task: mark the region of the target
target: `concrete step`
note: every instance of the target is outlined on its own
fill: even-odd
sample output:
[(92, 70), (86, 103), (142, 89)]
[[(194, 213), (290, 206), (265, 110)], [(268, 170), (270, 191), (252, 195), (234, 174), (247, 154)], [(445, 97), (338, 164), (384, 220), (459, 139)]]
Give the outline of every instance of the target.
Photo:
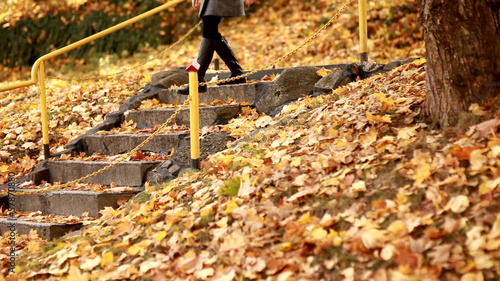
[[(116, 134), (112, 135), (91, 135), (83, 137), (84, 151), (89, 155), (99, 152), (103, 155), (113, 155), (125, 153), (130, 151), (145, 140), (145, 139), (151, 135), (147, 134), (142, 135), (136, 134)], [(168, 155), (174, 147), (174, 149), (183, 146), (189, 146), (189, 133), (171, 133), (167, 134), (158, 134), (140, 150), (152, 152), (162, 155)]]
[(13, 221), (5, 218), (0, 218), (0, 233), (3, 234), (6, 232), (10, 232), (13, 230), (18, 234), (29, 234), (30, 230), (36, 230), (39, 236), (44, 239), (50, 240), (63, 236), (68, 233), (79, 229), (82, 227), (82, 223), (47, 223), (27, 221), (21, 219), (17, 219)]
[[(237, 102), (245, 102), (252, 103), (255, 99), (256, 94), (260, 89), (261, 87), (265, 87), (273, 82), (260, 82), (256, 83), (249, 83), (232, 85), (214, 86), (209, 86), (207, 92), (199, 94), (199, 103), (210, 103), (216, 100), (219, 100), (224, 102), (231, 98)], [(177, 89), (166, 89), (158, 92), (158, 98), (160, 102), (165, 103), (170, 103), (177, 102), (181, 103), (186, 100), (187, 96), (177, 94)]]
[[(200, 127), (225, 124), (231, 119), (237, 116), (241, 111), (241, 106), (237, 105), (228, 105), (224, 106), (214, 106), (200, 107)], [(131, 120), (137, 123), (137, 129), (153, 128), (158, 124), (162, 124), (170, 118), (171, 116), (177, 109), (173, 108), (171, 109), (141, 110), (132, 110), (127, 112), (125, 118), (126, 122)], [(179, 125), (190, 126), (190, 117), (189, 108), (183, 108), (173, 121)]]
[(81, 216), (84, 212), (88, 212), (88, 216), (93, 217), (100, 217), (99, 211), (107, 207), (117, 208), (120, 201), (129, 200), (142, 190), (139, 187), (132, 190), (125, 191), (107, 192), (84, 191), (68, 190), (64, 190), (52, 191), (43, 193), (26, 195), (17, 195), (15, 205), (10, 207), (23, 212), (29, 212), (40, 211), (44, 214), (49, 214), (69, 216), (70, 215), (77, 216)]
[[(151, 169), (156, 165), (160, 163), (160, 161), (131, 161), (120, 163), (108, 170), (91, 178), (83, 182), (90, 182), (103, 185), (110, 185), (114, 183), (118, 186), (124, 186), (139, 187), (143, 185), (145, 181), (147, 171)], [(82, 177), (92, 173), (108, 165), (113, 162), (101, 161), (77, 161), (66, 160), (62, 161), (48, 161), (47, 165), (49, 172), (49, 176), (50, 182), (58, 182), (65, 183)]]

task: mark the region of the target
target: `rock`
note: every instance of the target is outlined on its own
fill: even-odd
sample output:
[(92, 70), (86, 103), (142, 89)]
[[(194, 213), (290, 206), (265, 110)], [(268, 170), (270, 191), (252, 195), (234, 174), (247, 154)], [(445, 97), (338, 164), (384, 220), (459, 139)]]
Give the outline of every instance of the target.
[(181, 170), (181, 166), (177, 165), (172, 165), (168, 170), (170, 174), (174, 175), (178, 175), (176, 174)]
[[(211, 155), (222, 150), (226, 149), (226, 145), (229, 137), (227, 132), (215, 132), (205, 136), (201, 138), (200, 143), (200, 161)], [(182, 165), (189, 166), (191, 165), (190, 146), (181, 146), (176, 149), (173, 154), (171, 159), (175, 162), (180, 163)]]
[(166, 160), (147, 173), (146, 177), (146, 181), (152, 184), (158, 184), (169, 181), (178, 177), (180, 171), (183, 167), (179, 164), (174, 161), (170, 160)]
[(387, 72), (383, 70), (383, 69), (385, 65), (373, 62), (359, 62), (352, 64), (351, 70), (352, 69), (356, 69), (357, 67), (357, 73), (355, 70), (352, 72), (356, 72), (361, 79), (364, 79), (369, 77), (375, 75)]
[(270, 85), (261, 90), (256, 97), (255, 106), (258, 112), (270, 113), (273, 109), (282, 105), (288, 102), (296, 100), (305, 95), (311, 95), (314, 85), (321, 77), (316, 74), (318, 67), (311, 67), (295, 67), (284, 70), (276, 80)]
[(356, 80), (357, 74), (353, 73), (353, 72), (341, 69), (336, 69), (324, 77), (319, 80), (314, 86), (313, 90), (314, 96), (322, 94), (328, 94), (332, 93), (332, 90), (347, 84)]
[(49, 182), (50, 180), (50, 176), (49, 169), (47, 164), (48, 160), (42, 160), (44, 161), (40, 161), (30, 173), (26, 174), (24, 178), (28, 181), (32, 181), (35, 185), (41, 184), (43, 180), (44, 181)]
[(405, 60), (398, 60), (390, 62), (384, 66), (383, 70), (386, 71), (390, 71), (402, 65), (412, 62), (419, 58), (409, 58)]
[(173, 85), (177, 85), (179, 86), (188, 83), (188, 72), (183, 68), (176, 68), (178, 69), (162, 71), (154, 74), (151, 78), (151, 84), (158, 87), (165, 88), (169, 88)]

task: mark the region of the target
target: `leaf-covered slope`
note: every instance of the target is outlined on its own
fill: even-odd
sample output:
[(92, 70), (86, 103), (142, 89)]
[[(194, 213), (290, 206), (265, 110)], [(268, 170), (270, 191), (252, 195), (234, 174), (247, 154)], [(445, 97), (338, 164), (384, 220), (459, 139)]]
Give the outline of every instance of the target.
[[(99, 280), (135, 278), (139, 276), (155, 280), (238, 280), (242, 278), (286, 280), (497, 280), (500, 262), (500, 203), (498, 166), (500, 153), (499, 122), (494, 118), (471, 128), (466, 134), (451, 137), (429, 129), (417, 119), (420, 104), (424, 101), (425, 63), (421, 60), (397, 69), (389, 74), (349, 84), (335, 91), (332, 95), (302, 99), (290, 105), (277, 118), (264, 117), (243, 123), (248, 130), (261, 129), (231, 148), (210, 157), (199, 172), (194, 172), (160, 187), (148, 187), (145, 195), (116, 210), (106, 208), (99, 223), (86, 229), (82, 235), (47, 244), (33, 242), (25, 249), (19, 264), (20, 277), (36, 277), (55, 280)], [(471, 113), (488, 118), (499, 113), (475, 107)]]
[[(103, 121), (105, 114), (114, 111), (129, 97), (137, 93), (155, 72), (185, 66), (195, 59), (199, 44), (199, 38), (193, 38), (169, 50), (167, 45), (160, 48), (146, 48), (142, 53), (128, 59), (118, 59), (114, 56), (96, 57), (91, 61), (61, 59), (51, 61), (45, 66), (50, 77), (60, 77), (64, 79), (94, 77), (90, 79), (63, 81), (51, 78), (47, 79), (50, 140), (51, 152), (60, 151), (70, 141)], [(228, 39), (245, 69), (261, 68), (300, 45), (334, 14), (344, 1), (303, 1), (299, 0), (283, 1), (265, 1), (259, 6), (252, 6), (254, 10), (246, 17), (222, 21), (220, 31)], [(20, 177), (30, 171), (42, 157), (40, 150), (42, 146), (39, 101), (35, 86), (0, 93), (0, 137), (4, 140), (0, 149), (0, 184), (7, 182), (7, 172), (14, 172)], [(417, 17), (416, 1), (391, 0), (387, 1), (369, 1), (369, 39), (370, 60), (382, 63), (394, 60), (423, 55), (423, 44)], [(282, 67), (344, 63), (358, 60), (357, 6), (354, 0), (342, 15), (333, 22), (332, 26), (322, 32), (316, 39), (275, 67)], [(30, 69), (10, 69), (0, 65), (0, 79), (5, 83), (28, 79)], [(50, 1), (33, 3), (24, 1), (13, 1), (22, 6), (23, 11), (32, 11), (31, 5), (49, 4), (47, 11), (60, 2)]]
[[(90, 76), (95, 78), (67, 82), (51, 78), (47, 79), (49, 122), (51, 152), (62, 150), (64, 145), (103, 121), (105, 114), (115, 110), (129, 97), (137, 93), (155, 72), (187, 65), (195, 58), (199, 44), (199, 38), (192, 39), (167, 51), (165, 46), (155, 49), (150, 48), (132, 58), (117, 60), (115, 56), (108, 56), (89, 61), (61, 59), (49, 62), (46, 67), (50, 76), (79, 79)], [(251, 69), (263, 67), (298, 46), (332, 16), (344, 1), (338, 0), (331, 2), (320, 0), (308, 2), (293, 0), (264, 2), (246, 17), (222, 21), (221, 33), (228, 38), (244, 68)], [(41, 134), (39, 100), (35, 86), (0, 93), (0, 136), (4, 141), (0, 150), (0, 184), (7, 182), (7, 172), (15, 172), (19, 177), (30, 171), (41, 158)], [(420, 30), (417, 19), (416, 1), (393, 0), (380, 2), (370, 2), (369, 12), (370, 60), (380, 62), (422, 55), (423, 51)], [(357, 60), (358, 45), (357, 22), (357, 5), (353, 2), (340, 17), (334, 21), (332, 26), (324, 31), (313, 41), (276, 67), (344, 63)], [(29, 69), (11, 69), (0, 66), (0, 75), (5, 82), (28, 79)], [(29, 3), (25, 1), (17, 1), (27, 12)], [(109, 76), (114, 73), (120, 73), (115, 76)], [(45, 2), (35, 3), (40, 6)]]

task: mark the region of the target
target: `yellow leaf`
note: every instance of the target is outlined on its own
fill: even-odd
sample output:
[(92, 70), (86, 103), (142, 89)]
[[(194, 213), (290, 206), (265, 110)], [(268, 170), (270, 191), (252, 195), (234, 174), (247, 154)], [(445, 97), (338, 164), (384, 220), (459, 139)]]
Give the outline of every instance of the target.
[(323, 77), (327, 76), (328, 74), (328, 73), (325, 68), (322, 68), (318, 70), (317, 69), (316, 73), (318, 76)]
[(471, 170), (475, 171), (479, 170), (487, 163), (488, 159), (487, 157), (483, 155), (484, 150), (478, 149), (477, 149), (472, 152), (471, 151), (470, 158)]
[(387, 99), (384, 93), (380, 92), (376, 92), (378, 93), (373, 94), (373, 96), (377, 97), (380, 101), (387, 105), (392, 106), (390, 105), (394, 105), (394, 101), (391, 99)]
[(72, 259), (70, 268), (66, 277), (61, 280), (66, 281), (86, 281), (90, 280), (88, 274), (89, 273), (82, 273), (79, 268), (76, 260), (73, 260)]
[(425, 58), (421, 58), (421, 59), (414, 60), (412, 63), (414, 65), (418, 67), (424, 65), (426, 63), (426, 59)]
[(484, 279), (483, 273), (480, 271), (478, 272), (472, 272), (464, 274), (460, 279), (460, 281), (483, 281)]
[(141, 248), (138, 244), (134, 244), (134, 245), (128, 248), (127, 252), (128, 254), (133, 256), (138, 254), (141, 250)]
[(159, 242), (164, 239), (167, 235), (167, 232), (165, 231), (161, 231), (157, 233), (154, 238), (154, 241)]
[(421, 158), (420, 159), (417, 167), (415, 170), (415, 176), (414, 174), (415, 183), (417, 186), (419, 185), (425, 180), (431, 176), (431, 166), (427, 163), (425, 158), (423, 157)]
[(417, 133), (416, 129), (417, 127), (418, 126), (414, 126), (412, 127), (405, 127), (398, 130), (397, 138), (406, 140), (410, 138), (415, 136)]
[(156, 186), (152, 185), (150, 185), (147, 181), (144, 186), (145, 190), (149, 193), (154, 192), (156, 190)]
[(389, 244), (389, 245), (384, 246), (381, 251), (380, 255), (382, 258), (382, 259), (387, 261), (392, 259), (394, 255), (397, 251), (394, 245)]
[(500, 186), (500, 177), (497, 178), (493, 180), (490, 180), (483, 182), (479, 185), (479, 194), (482, 195), (494, 190), (499, 186)]
[(255, 125), (258, 129), (259, 128), (265, 127), (270, 124), (269, 123), (273, 120), (271, 116), (267, 115), (261, 117), (255, 121)]
[(387, 123), (391, 123), (391, 118), (388, 116), (381, 117), (381, 116), (374, 115), (369, 112), (366, 112), (366, 117), (368, 121), (377, 122)]
[(317, 228), (315, 228), (311, 233), (311, 235), (314, 239), (319, 240), (323, 239), (327, 236), (328, 232), (324, 229), (321, 227)]
[(205, 269), (195, 271), (194, 276), (195, 274), (195, 277), (202, 280), (206, 280), (209, 277), (214, 275), (215, 271), (213, 268), (203, 268)]
[(317, 220), (318, 218), (310, 215), (310, 212), (308, 212), (306, 213), (300, 217), (297, 221), (298, 222), (302, 224), (307, 224)]
[(114, 254), (112, 252), (108, 251), (105, 251), (102, 256), (101, 263), (100, 263), (102, 268), (103, 268), (107, 265), (113, 262), (114, 260)]
[(224, 213), (227, 214), (231, 213), (234, 209), (238, 208), (238, 204), (235, 202), (235, 198), (233, 198), (233, 200), (227, 203), (226, 209), (225, 209)]
[(466, 210), (470, 203), (470, 202), (467, 196), (463, 195), (452, 197), (446, 206), (445, 209), (448, 209), (456, 213), (461, 213)]
[(213, 211), (211, 207), (207, 207), (203, 208), (200, 212), (200, 216), (202, 217), (205, 217), (210, 215), (214, 212)]
[(140, 81), (139, 83), (141, 84), (145, 84), (151, 82), (151, 76), (149, 75), (144, 75), (144, 76)]
[(295, 167), (299, 167), (301, 164), (301, 158), (299, 157), (294, 158), (291, 162), (290, 165), (290, 166)]
[(89, 271), (93, 269), (95, 267), (100, 264), (102, 259), (101, 256), (97, 256), (94, 258), (86, 258), (84, 262), (80, 264), (80, 269), (87, 271)]
[(371, 229), (366, 231), (361, 235), (361, 239), (364, 246), (368, 249), (372, 249), (376, 247), (380, 246), (380, 244), (384, 242), (388, 239), (387, 236), (387, 231), (376, 229)]
[(281, 249), (287, 251), (285, 250), (290, 250), (292, 247), (293, 246), (292, 243), (288, 242), (284, 242), (280, 245), (281, 247)]
[(387, 230), (396, 235), (403, 234), (405, 234), (407, 231), (406, 225), (403, 221), (399, 220), (396, 220), (387, 227)]
[(355, 192), (362, 192), (366, 191), (366, 186), (365, 181), (356, 181), (358, 182), (354, 182), (351, 187), (351, 190)]
[(157, 261), (150, 259), (140, 264), (139, 270), (141, 273), (145, 273), (152, 269), (157, 268), (163, 264), (159, 261)]
[(309, 175), (307, 174), (304, 174), (297, 176), (292, 183), (293, 184), (297, 186), (304, 186), (305, 182), (309, 177)]
[(339, 246), (342, 244), (342, 238), (340, 237), (334, 237), (333, 241), (333, 245), (338, 247)]

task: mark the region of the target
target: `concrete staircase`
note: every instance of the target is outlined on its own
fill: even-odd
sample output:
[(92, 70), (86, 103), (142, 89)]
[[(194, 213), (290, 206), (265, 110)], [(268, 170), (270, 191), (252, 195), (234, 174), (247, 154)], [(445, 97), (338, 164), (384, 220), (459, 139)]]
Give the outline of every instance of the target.
[[(44, 215), (67, 216), (80, 216), (86, 211), (90, 217), (100, 217), (99, 211), (106, 207), (118, 207), (118, 202), (123, 202), (130, 199), (142, 191), (146, 181), (154, 181), (154, 174), (155, 168), (164, 168), (176, 177), (189, 168), (189, 132), (165, 133), (159, 134), (143, 147), (142, 151), (155, 153), (161, 155), (169, 155), (173, 149), (177, 154), (172, 156), (172, 160), (162, 161), (125, 161), (102, 173), (85, 181), (106, 186), (126, 186), (130, 189), (125, 191), (101, 192), (62, 190), (30, 195), (16, 196), (16, 204), (15, 209), (19, 212), (28, 212), (41, 211)], [(54, 159), (45, 162), (41, 170), (35, 172), (35, 179), (41, 175), (50, 182), (58, 182), (65, 183), (82, 177), (98, 170), (112, 162), (63, 160)], [(83, 152), (90, 155), (98, 152), (102, 155), (113, 155), (125, 153), (131, 150), (150, 135), (128, 133), (127, 134), (87, 135), (82, 139)], [(231, 98), (236, 104), (243, 103), (249, 104), (253, 102), (257, 88), (264, 82), (236, 85), (218, 86), (208, 87), (208, 93), (200, 93), (200, 103), (210, 103), (216, 100), (225, 101)], [(34, 222), (18, 217), (15, 222), (17, 234), (27, 234), (32, 229), (36, 230), (41, 237), (48, 239), (59, 237), (82, 227), (82, 223), (62, 223)], [(200, 126), (223, 125), (240, 113), (242, 106), (238, 105), (220, 105), (200, 107)], [(134, 121), (137, 125), (137, 129), (153, 128), (159, 124), (163, 123), (174, 113), (176, 109), (159, 109), (155, 110), (130, 110), (125, 115), (124, 121)], [(201, 141), (201, 157), (204, 158), (210, 154), (225, 149), (225, 143), (216, 141), (227, 137), (226, 132), (217, 132), (216, 140), (210, 140), (210, 135)], [(175, 90), (165, 89), (158, 94), (159, 101), (163, 103), (184, 102), (187, 96), (178, 95)], [(174, 120), (175, 124), (189, 126), (189, 109), (185, 108)], [(9, 231), (9, 225), (14, 222), (0, 217), (0, 232)], [(214, 141), (218, 143), (214, 149)]]
[[(189, 132), (176, 132), (174, 133), (160, 133), (141, 149), (146, 153), (150, 152), (166, 156), (171, 155), (167, 161), (125, 161), (102, 173), (87, 180), (88, 182), (111, 187), (107, 192), (61, 190), (31, 195), (15, 196), (15, 209), (20, 212), (34, 212), (39, 211), (48, 216), (80, 216), (85, 212), (91, 217), (99, 218), (99, 211), (106, 207), (118, 207), (119, 202), (124, 202), (132, 198), (142, 191), (146, 182), (160, 182), (177, 177), (190, 168)], [(163, 123), (174, 113), (176, 109), (134, 110), (143, 99), (157, 98), (161, 103), (171, 104), (184, 102), (188, 97), (177, 94), (175, 89), (162, 89), (154, 86), (148, 89), (154, 88), (156, 92), (150, 92), (146, 87), (142, 93), (132, 97), (120, 107), (119, 111), (108, 114), (105, 121), (68, 145), (71, 151), (83, 152), (87, 155), (98, 153), (102, 155), (115, 155), (129, 152), (150, 135), (142, 133), (103, 134), (94, 134), (100, 130), (109, 130), (120, 125), (120, 123), (132, 121), (137, 124), (136, 130), (152, 128)], [(273, 81), (222, 86), (209, 86), (207, 93), (200, 93), (200, 103), (211, 104), (220, 104), (232, 99), (231, 105), (204, 106), (200, 108), (200, 126), (223, 125), (240, 113), (242, 109), (241, 104), (254, 105)], [(42, 181), (66, 183), (92, 173), (111, 163), (102, 161), (61, 160), (56, 158), (49, 161), (42, 162), (26, 178), (38, 183)], [(26, 234), (32, 229), (37, 230), (40, 236), (47, 239), (58, 237), (82, 227), (82, 223), (35, 222), (18, 217), (15, 223), (17, 233)], [(219, 131), (204, 136), (201, 140), (201, 158), (225, 149), (228, 138), (226, 131)], [(189, 126), (189, 109), (183, 109), (173, 121), (178, 125)], [(251, 75), (248, 79), (260, 81), (264, 76), (281, 73), (284, 69), (270, 69)], [(337, 80), (341, 81), (345, 78), (344, 71), (352, 65), (326, 65), (317, 67), (334, 68), (341, 68)], [(0, 217), (0, 232), (10, 231), (13, 222)], [(217, 73), (222, 80), (227, 77), (229, 73)], [(7, 202), (6, 197), (0, 198), (0, 202)], [(117, 190), (112, 187), (128, 187)], [(206, 79), (212, 79), (209, 74)], [(217, 100), (222, 102), (212, 103)]]

